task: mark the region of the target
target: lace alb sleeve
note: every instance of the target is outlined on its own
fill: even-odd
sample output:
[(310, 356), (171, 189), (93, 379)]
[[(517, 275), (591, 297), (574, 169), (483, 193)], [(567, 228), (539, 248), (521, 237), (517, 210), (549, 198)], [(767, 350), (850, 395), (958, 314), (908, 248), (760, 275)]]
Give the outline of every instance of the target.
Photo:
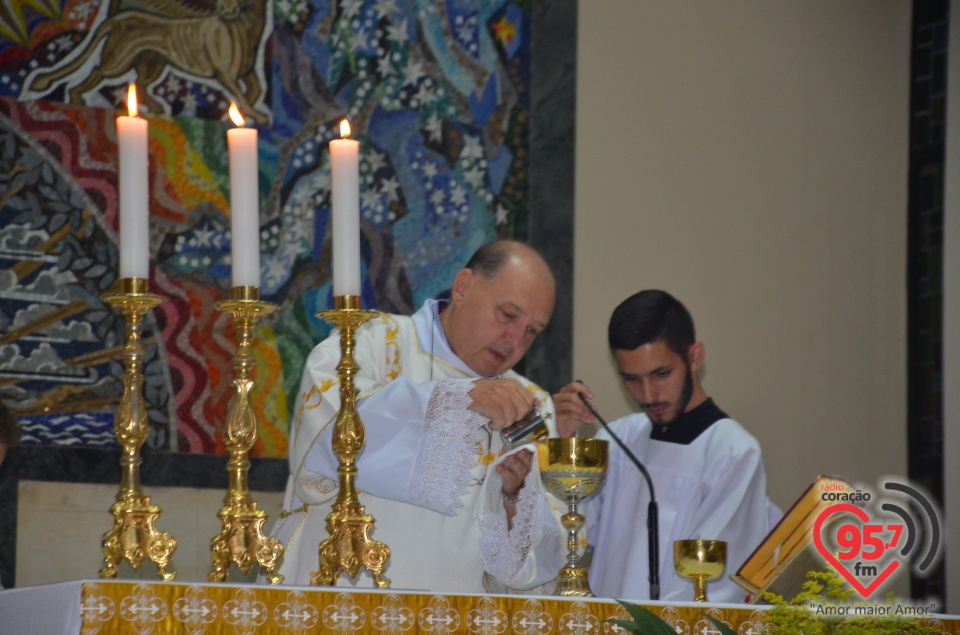
[(439, 380), (428, 403), (418, 455), (411, 477), (410, 486), (410, 502), (449, 515), (454, 515), (458, 507), (462, 506), (462, 497), (472, 476), (472, 470), (477, 464), (477, 444), (482, 441), (481, 429), (487, 420), (481, 415), (468, 409), (473, 402), (468, 393), (474, 388), (473, 380), (465, 379)]
[(487, 572), (503, 582), (515, 580), (520, 574), (525, 564), (532, 544), (533, 526), (536, 517), (537, 501), (544, 495), (535, 487), (525, 487), (520, 490), (512, 529), (508, 529), (508, 525), (506, 513), (501, 504), (492, 509), (478, 508), (475, 512), (475, 517), (481, 528), (481, 556)]

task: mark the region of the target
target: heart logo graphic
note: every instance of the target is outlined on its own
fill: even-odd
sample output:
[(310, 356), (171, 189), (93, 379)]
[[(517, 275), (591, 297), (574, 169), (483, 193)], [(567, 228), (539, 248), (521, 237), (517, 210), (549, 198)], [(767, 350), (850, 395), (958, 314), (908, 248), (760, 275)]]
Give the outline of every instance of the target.
[(887, 566), (873, 581), (869, 586), (865, 586), (824, 546), (821, 536), (822, 527), (825, 521), (830, 515), (841, 512), (851, 512), (865, 523), (869, 520), (869, 516), (861, 509), (853, 505), (841, 503), (828, 507), (818, 516), (813, 529), (813, 536), (816, 547), (822, 556), (865, 598), (867, 597), (897, 569), (900, 563), (896, 560), (891, 561)]

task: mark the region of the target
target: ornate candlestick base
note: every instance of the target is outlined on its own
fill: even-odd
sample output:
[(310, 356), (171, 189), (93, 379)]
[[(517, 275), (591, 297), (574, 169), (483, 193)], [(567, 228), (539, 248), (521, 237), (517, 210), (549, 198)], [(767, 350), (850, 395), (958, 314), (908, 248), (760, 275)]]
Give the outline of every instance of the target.
[(381, 577), (391, 550), (383, 543), (372, 540), (370, 534), (376, 521), (364, 509), (358, 498), (354, 483), (357, 470), (355, 461), (365, 442), (365, 431), (356, 407), (357, 390), (353, 381), (359, 367), (354, 358), (355, 330), (374, 316), (374, 312), (359, 310), (359, 296), (344, 295), (335, 297), (335, 310), (321, 311), (319, 315), (340, 330), (341, 344), (341, 360), (337, 367), (340, 384), (341, 405), (333, 432), (332, 448), (338, 457), (339, 490), (337, 499), (326, 519), (326, 525), (329, 537), (319, 545), (319, 570), (311, 573), (311, 585), (333, 586), (343, 569), (353, 578), (357, 575), (361, 566), (372, 572), (375, 584), (381, 588), (388, 587), (391, 580)]
[(244, 574), (249, 573), (254, 562), (259, 563), (272, 584), (280, 584), (284, 577), (277, 573), (282, 560), (283, 546), (279, 541), (264, 534), (262, 529), (268, 514), (259, 510), (249, 491), (247, 477), (250, 465), (248, 455), (257, 437), (257, 422), (248, 393), (255, 383), (249, 378), (256, 362), (252, 352), (252, 325), (256, 320), (277, 310), (277, 305), (259, 300), (259, 287), (241, 286), (232, 288), (233, 299), (218, 303), (217, 308), (233, 315), (238, 346), (234, 358), (235, 377), (234, 382), (235, 392), (230, 401), (225, 432), (225, 441), (230, 457), (227, 466), (229, 485), (223, 506), (218, 513), (223, 529), (211, 542), (211, 553), (214, 569), (208, 576), (209, 581), (225, 582), (231, 562), (235, 563)]
[(101, 538), (105, 567), (98, 572), (101, 578), (116, 578), (118, 564), (126, 558), (134, 569), (138, 572), (146, 556), (156, 563), (162, 580), (173, 580), (176, 572), (166, 571), (177, 543), (169, 534), (159, 532), (154, 525), (161, 512), (142, 491), (139, 476), (139, 468), (142, 461), (139, 450), (150, 432), (142, 395), (143, 377), (141, 370), (143, 349), (140, 338), (143, 314), (165, 301), (163, 297), (147, 293), (147, 280), (140, 278), (122, 278), (113, 288), (103, 295), (103, 300), (112, 306), (120, 309), (126, 321), (126, 342), (123, 355), (125, 370), (123, 377), (124, 393), (115, 416), (114, 430), (124, 452), (120, 462), (122, 470), (122, 482), (115, 502), (109, 509), (114, 518), (114, 527)]

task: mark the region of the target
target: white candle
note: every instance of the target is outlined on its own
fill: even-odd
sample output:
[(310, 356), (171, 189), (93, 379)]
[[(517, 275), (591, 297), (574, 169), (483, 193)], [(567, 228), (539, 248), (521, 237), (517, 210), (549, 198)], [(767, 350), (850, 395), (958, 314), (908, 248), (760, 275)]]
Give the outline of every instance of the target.
[[(361, 292), (359, 209), (359, 141), (343, 138), (330, 142), (332, 203), (333, 292), (334, 296), (349, 295), (359, 296)], [(341, 135), (346, 138), (350, 133), (350, 126), (345, 119), (341, 124)]]
[(148, 122), (137, 115), (136, 85), (131, 84), (128, 90), (128, 116), (119, 116), (116, 121), (118, 136), (119, 166), (119, 203), (120, 255), (119, 274), (121, 278), (149, 278), (148, 175)]
[(239, 127), (227, 131), (230, 175), (231, 223), (231, 250), (233, 286), (260, 286), (260, 239), (257, 139), (257, 130), (252, 128), (242, 128), (244, 121), (234, 103), (230, 106), (230, 116)]

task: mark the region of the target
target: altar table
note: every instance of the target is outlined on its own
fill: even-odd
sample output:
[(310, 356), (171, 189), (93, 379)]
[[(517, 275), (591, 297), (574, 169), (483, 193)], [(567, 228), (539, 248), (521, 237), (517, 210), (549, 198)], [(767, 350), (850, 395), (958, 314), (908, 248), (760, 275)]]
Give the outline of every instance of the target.
[[(214, 634), (261, 635), (297, 635), (309, 633), (399, 635), (423, 633), (471, 633), (495, 635), (593, 635), (622, 632), (605, 620), (610, 617), (630, 619), (622, 607), (612, 600), (537, 596), (448, 594), (417, 591), (233, 584), (124, 581), (96, 579), (0, 591), (0, 635), (210, 635)], [(745, 605), (645, 602), (644, 606), (661, 616), (680, 633), (703, 635), (718, 632), (704, 616), (704, 612), (725, 622), (742, 635), (757, 633), (766, 607)], [(933, 616), (928, 622), (943, 626), (943, 633), (960, 634), (960, 619)]]

